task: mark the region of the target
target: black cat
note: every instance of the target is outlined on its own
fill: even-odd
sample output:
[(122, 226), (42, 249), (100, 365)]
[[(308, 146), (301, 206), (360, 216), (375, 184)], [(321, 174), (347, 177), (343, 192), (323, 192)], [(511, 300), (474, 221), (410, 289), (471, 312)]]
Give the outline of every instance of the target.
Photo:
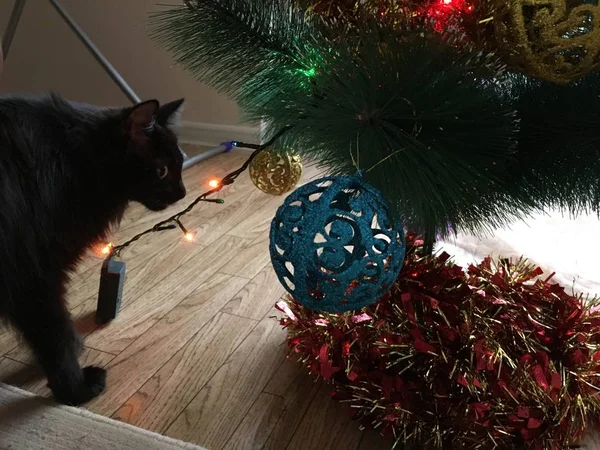
[(155, 99), (126, 109), (103, 109), (68, 102), (55, 95), (38, 99), (0, 97), (0, 316), (18, 328), (32, 348), (48, 379), (48, 383), (58, 402), (74, 405), (85, 403), (105, 389), (106, 370), (96, 367), (81, 368), (77, 359), (80, 343), (64, 301), (66, 283), (70, 273), (90, 246), (103, 240), (112, 224), (118, 224), (130, 200), (139, 202), (151, 210), (158, 211), (183, 198), (186, 193), (182, 180), (183, 156), (179, 150), (176, 137), (169, 127), (172, 118), (182, 105), (183, 99), (160, 106)]

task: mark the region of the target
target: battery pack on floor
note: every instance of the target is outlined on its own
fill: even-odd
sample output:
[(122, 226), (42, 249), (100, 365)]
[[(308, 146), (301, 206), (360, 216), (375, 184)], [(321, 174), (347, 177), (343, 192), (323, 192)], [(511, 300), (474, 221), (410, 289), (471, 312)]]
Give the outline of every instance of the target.
[(103, 264), (101, 273), (96, 315), (96, 323), (100, 324), (104, 324), (116, 318), (120, 308), (125, 278), (126, 266), (125, 262), (108, 259)]

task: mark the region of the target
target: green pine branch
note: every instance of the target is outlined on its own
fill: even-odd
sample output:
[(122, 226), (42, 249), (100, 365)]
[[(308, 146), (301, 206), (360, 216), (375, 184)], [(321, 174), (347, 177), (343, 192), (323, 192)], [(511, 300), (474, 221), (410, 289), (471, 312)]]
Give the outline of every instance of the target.
[(521, 75), (515, 75), (510, 78), (512, 96), (518, 99), (517, 105), (520, 119), (520, 127), (516, 159), (508, 169), (505, 187), (506, 191), (526, 190), (528, 195), (535, 199), (542, 209), (556, 208), (576, 215), (583, 212), (600, 211), (600, 73), (596, 72), (570, 85), (560, 85), (529, 79)]
[(303, 157), (315, 160), (333, 174), (353, 174), (359, 168), (367, 170), (366, 179), (383, 192), (399, 215), (416, 231), (445, 234), (453, 228), (481, 233), (505, 225), (528, 214), (536, 206), (526, 197), (502, 193), (501, 185), (504, 175), (503, 169), (514, 156), (518, 123), (512, 99), (506, 96), (500, 83), (486, 77), (491, 73), (499, 76), (503, 73), (495, 58), (475, 51), (457, 49), (458, 37), (430, 33), (424, 25), (399, 29), (397, 25), (380, 24), (375, 27), (361, 30), (355, 38), (356, 46), (348, 46), (346, 41), (327, 53), (313, 79), (313, 90), (299, 90), (293, 83), (282, 86), (273, 101), (257, 103), (246, 111), (250, 120), (264, 119), (269, 125), (269, 130), (274, 131), (287, 122), (296, 125), (284, 138), (285, 147), (297, 150)]
[(450, 30), (444, 34), (435, 33), (424, 23), (403, 24), (381, 20), (346, 32), (341, 38), (321, 28), (325, 22), (307, 18), (293, 6), (293, 0), (198, 0), (185, 7), (165, 11), (153, 17), (153, 35), (175, 55), (177, 61), (201, 79), (237, 101), (249, 122), (264, 121), (270, 134), (290, 124), (295, 125), (279, 144), (324, 167), (331, 174), (354, 174), (359, 168), (367, 170), (366, 179), (383, 193), (397, 213), (413, 230), (431, 235), (461, 230), (481, 233), (505, 226), (538, 210), (557, 207), (575, 212), (599, 209), (600, 148), (598, 87), (600, 74), (570, 87), (559, 87), (507, 75), (494, 57), (472, 49)]
[(151, 35), (168, 50), (174, 54), (176, 61), (202, 81), (237, 100), (240, 90), (248, 80), (268, 79), (272, 77), (271, 72), (279, 70), (294, 71), (310, 70), (310, 66), (302, 59), (301, 48), (313, 39), (314, 30), (310, 29), (302, 13), (294, 9), (289, 0), (198, 0), (186, 2), (186, 6), (170, 9), (154, 14), (151, 19)]

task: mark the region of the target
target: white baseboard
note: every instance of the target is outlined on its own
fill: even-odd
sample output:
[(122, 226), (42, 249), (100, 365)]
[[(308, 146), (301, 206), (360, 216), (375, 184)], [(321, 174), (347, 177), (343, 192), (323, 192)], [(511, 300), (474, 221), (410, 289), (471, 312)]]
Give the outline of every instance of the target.
[(181, 121), (177, 128), (177, 132), (180, 143), (204, 146), (215, 147), (224, 142), (233, 140), (254, 143), (259, 143), (260, 127), (253, 127), (229, 125), (212, 124), (186, 121)]

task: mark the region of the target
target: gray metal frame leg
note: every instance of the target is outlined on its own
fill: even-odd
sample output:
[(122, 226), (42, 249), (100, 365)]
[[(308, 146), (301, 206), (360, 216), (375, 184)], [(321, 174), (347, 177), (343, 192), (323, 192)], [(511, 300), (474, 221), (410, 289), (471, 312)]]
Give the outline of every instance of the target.
[(202, 161), (209, 159), (222, 153), (224, 153), (228, 150), (223, 146), (212, 148), (196, 155), (188, 158), (184, 161), (183, 166), (183, 171), (197, 164)]
[(141, 100), (120, 74), (112, 65), (76, 22), (72, 18), (57, 0), (49, 0), (52, 5), (65, 22), (93, 56), (115, 83), (133, 104), (137, 104), (141, 102)]
[(27, 0), (15, 0), (15, 2), (10, 18), (2, 38), (2, 52), (4, 60), (6, 60), (8, 54), (19, 22), (24, 8)]
[[(82, 29), (72, 18), (58, 0), (49, 0), (57, 12), (115, 83), (133, 104), (141, 103), (141, 100), (125, 80)], [(6, 59), (8, 53), (22, 13), (27, 0), (15, 0), (15, 4), (7, 27), (3, 37), (2, 44), (3, 58)], [(195, 156), (190, 158), (182, 151), (185, 159), (183, 166), (184, 170), (200, 162), (215, 156), (226, 151), (225, 147), (219, 146), (208, 150)]]

